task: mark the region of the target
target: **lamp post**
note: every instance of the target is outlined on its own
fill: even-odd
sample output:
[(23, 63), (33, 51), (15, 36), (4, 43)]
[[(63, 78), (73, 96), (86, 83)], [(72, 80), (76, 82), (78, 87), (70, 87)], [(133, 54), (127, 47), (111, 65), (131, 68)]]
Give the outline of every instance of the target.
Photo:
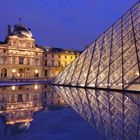
[(38, 74), (39, 72), (36, 68), (35, 73), (35, 77), (38, 77)]
[(12, 69), (13, 77), (14, 79), (15, 77), (16, 69)]
[(14, 86), (12, 86), (12, 90), (15, 90), (16, 87)]
[(20, 77), (20, 75), (21, 74), (17, 73), (17, 76)]
[(36, 89), (38, 89), (38, 85), (36, 84), (35, 83), (34, 89), (38, 90)]

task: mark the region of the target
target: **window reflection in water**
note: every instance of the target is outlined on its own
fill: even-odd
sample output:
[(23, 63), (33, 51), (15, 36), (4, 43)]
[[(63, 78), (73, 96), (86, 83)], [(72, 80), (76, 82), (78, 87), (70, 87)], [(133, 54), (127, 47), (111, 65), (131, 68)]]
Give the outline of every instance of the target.
[(59, 94), (54, 91), (53, 87), (52, 87), (48, 85), (42, 85), (43, 89), (42, 87), (43, 91), (42, 89), (43, 95), (43, 100), (42, 101), (45, 108), (45, 105), (48, 109), (48, 106), (56, 105), (60, 105), (64, 106), (68, 104), (64, 101), (63, 97), (60, 97)]
[(2, 116), (7, 127), (12, 128), (10, 127), (15, 127), (19, 129), (25, 129), (29, 128), (30, 124), (33, 120), (33, 117), (34, 113), (40, 111), (44, 109), (48, 109), (48, 106), (55, 105), (61, 105), (66, 104), (64, 101), (64, 100), (54, 93), (53, 92), (51, 88), (50, 88), (46, 85), (40, 85), (36, 84), (34, 85), (18, 86), (4, 87), (0, 87), (0, 115)]
[(32, 86), (25, 86), (21, 87), (19, 86), (5, 87), (5, 89), (0, 88), (0, 113), (3, 117), (7, 125), (13, 125), (20, 124), (25, 127), (28, 127), (31, 121), (32, 122), (33, 120), (33, 114), (37, 111), (41, 110), (42, 108), (41, 97), (42, 99), (42, 94), (40, 94), (40, 91), (41, 87), (37, 90), (34, 89), (34, 85)]

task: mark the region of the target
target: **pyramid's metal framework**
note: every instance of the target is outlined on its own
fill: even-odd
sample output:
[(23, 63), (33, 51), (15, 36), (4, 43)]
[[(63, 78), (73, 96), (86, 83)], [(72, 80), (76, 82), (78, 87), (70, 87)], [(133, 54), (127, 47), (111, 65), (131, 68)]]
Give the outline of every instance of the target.
[(140, 140), (140, 2), (138, 2), (130, 9), (105, 32), (88, 48), (76, 59), (62, 72), (54, 79), (53, 84), (61, 86), (55, 86), (55, 91), (63, 97), (67, 102), (70, 105), (84, 118), (104, 136), (108, 140)]
[(58, 85), (67, 85), (72, 86), (100, 88), (115, 89), (123, 90), (126, 89), (132, 90), (136, 90), (140, 91), (140, 2), (138, 2), (130, 9), (105, 32), (88, 48), (63, 71), (56, 78), (53, 82)]

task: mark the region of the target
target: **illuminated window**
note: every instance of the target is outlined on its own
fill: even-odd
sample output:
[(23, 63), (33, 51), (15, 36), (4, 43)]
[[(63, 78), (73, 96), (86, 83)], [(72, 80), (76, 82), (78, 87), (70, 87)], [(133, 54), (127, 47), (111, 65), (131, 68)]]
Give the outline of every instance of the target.
[(61, 66), (61, 64), (62, 63), (58, 62), (58, 66)]
[(52, 66), (55, 66), (55, 62), (53, 60), (52, 62)]
[(1, 59), (2, 63), (2, 64), (6, 64), (7, 62), (7, 57), (6, 56), (2, 56), (2, 61)]
[(30, 58), (27, 58), (27, 65), (30, 65)]
[(12, 59), (12, 63), (13, 65), (16, 64), (16, 57), (13, 57)]
[(11, 102), (14, 102), (15, 100), (13, 93), (11, 96)]
[(50, 61), (48, 61), (47, 64), (47, 66), (52, 66), (52, 62)]
[(7, 69), (3, 68), (1, 71), (1, 77), (3, 78), (7, 77)]
[(49, 61), (45, 61), (45, 66), (47, 66), (47, 62)]
[(19, 57), (19, 64), (24, 64), (24, 57)]
[(4, 48), (3, 53), (6, 53), (6, 50)]
[(23, 98), (22, 94), (18, 94), (18, 102), (23, 102)]
[(29, 93), (27, 93), (26, 96), (26, 100), (29, 100)]
[(35, 65), (39, 65), (40, 63), (39, 59), (37, 58), (35, 58)]
[(18, 90), (23, 90), (23, 88), (24, 87), (20, 86), (19, 85)]
[(45, 70), (45, 76), (48, 76), (48, 72), (49, 71)]
[[(36, 69), (34, 72), (34, 77), (39, 77), (39, 71)], [(35, 89), (37, 89), (37, 85), (35, 85)]]

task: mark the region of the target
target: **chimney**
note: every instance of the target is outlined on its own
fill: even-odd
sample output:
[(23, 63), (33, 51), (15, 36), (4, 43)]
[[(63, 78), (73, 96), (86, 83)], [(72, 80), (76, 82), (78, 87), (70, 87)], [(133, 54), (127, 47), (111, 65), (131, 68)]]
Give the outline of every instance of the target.
[(8, 25), (7, 34), (7, 36), (11, 35), (11, 27), (12, 26)]

